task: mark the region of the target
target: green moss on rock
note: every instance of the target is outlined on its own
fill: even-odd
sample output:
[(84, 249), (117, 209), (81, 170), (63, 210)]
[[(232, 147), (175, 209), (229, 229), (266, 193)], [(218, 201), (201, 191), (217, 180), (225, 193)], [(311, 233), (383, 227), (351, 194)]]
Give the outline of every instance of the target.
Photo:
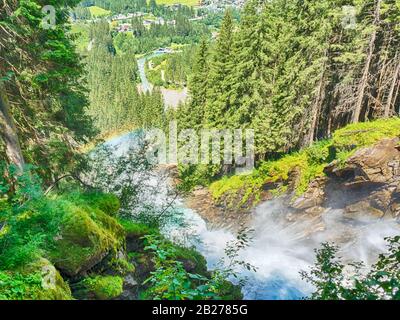
[(80, 205), (80, 206), (70, 203), (67, 208), (67, 213), (62, 224), (61, 232), (56, 241), (55, 248), (50, 252), (50, 257), (57, 267), (69, 276), (74, 276), (91, 268), (102, 260), (106, 255), (112, 251), (116, 252), (118, 248), (122, 246), (125, 234), (123, 228), (116, 220), (99, 209), (95, 207)]
[(94, 300), (109, 300), (114, 299), (121, 295), (123, 291), (123, 278), (116, 276), (93, 276), (83, 279), (82, 281), (75, 285), (75, 289), (74, 294), (77, 298), (81, 299)]
[(41, 259), (20, 269), (15, 271), (0, 272), (0, 300), (71, 300), (73, 299), (70, 288), (52, 264), (47, 259)]
[(94, 193), (88, 193), (83, 196), (82, 199), (86, 204), (94, 208), (96, 208), (111, 216), (116, 216), (120, 208), (120, 204), (119, 200), (116, 196), (112, 194)]
[(119, 222), (122, 226), (124, 229), (127, 236), (128, 237), (133, 237), (140, 238), (146, 235), (153, 234), (159, 234), (158, 228), (154, 228), (147, 225), (143, 223), (137, 223), (133, 221), (125, 219), (120, 219)]
[(175, 253), (173, 258), (177, 260), (182, 262), (186, 270), (191, 273), (199, 274), (204, 276), (208, 276), (209, 274), (207, 270), (207, 262), (205, 258), (197, 251), (195, 249), (187, 248), (171, 244), (174, 248)]

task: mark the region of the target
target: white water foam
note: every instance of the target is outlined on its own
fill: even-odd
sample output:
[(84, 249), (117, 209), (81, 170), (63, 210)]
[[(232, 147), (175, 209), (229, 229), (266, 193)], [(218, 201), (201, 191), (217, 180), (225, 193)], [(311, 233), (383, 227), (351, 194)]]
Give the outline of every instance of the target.
[[(386, 247), (385, 237), (395, 236), (400, 233), (399, 224), (391, 219), (370, 219), (366, 218), (355, 220), (345, 219), (341, 210), (328, 209), (322, 216), (321, 220), (315, 219), (295, 220), (291, 223), (286, 219), (287, 207), (281, 199), (263, 203), (254, 210), (251, 226), (255, 231), (253, 240), (249, 247), (240, 253), (240, 258), (258, 268), (256, 274), (243, 270), (243, 275), (248, 277), (248, 282), (242, 290), (246, 299), (265, 299), (269, 300), (284, 299), (300, 299), (311, 293), (312, 287), (301, 279), (299, 272), (303, 270), (307, 271), (315, 263), (315, 249), (319, 247), (322, 242), (334, 242), (341, 247), (340, 254), (344, 262), (355, 261), (363, 261), (368, 265), (374, 264), (378, 254), (384, 252)], [(178, 200), (175, 206), (182, 210), (185, 222), (189, 227), (170, 226), (165, 229), (165, 234), (177, 241), (188, 241), (195, 244), (197, 248), (206, 258), (211, 270), (224, 254), (226, 243), (234, 239), (235, 235), (228, 230), (223, 229), (215, 230), (209, 230), (204, 220), (194, 211), (184, 207), (183, 202)], [(114, 140), (111, 145), (120, 145), (122, 149), (132, 142), (133, 135), (126, 135)]]

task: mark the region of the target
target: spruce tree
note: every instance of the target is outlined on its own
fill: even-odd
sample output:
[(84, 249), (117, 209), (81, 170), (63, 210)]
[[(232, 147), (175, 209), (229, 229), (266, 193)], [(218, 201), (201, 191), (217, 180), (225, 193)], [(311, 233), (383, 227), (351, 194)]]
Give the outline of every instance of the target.
[(197, 128), (203, 124), (204, 118), (204, 112), (207, 100), (207, 95), (208, 81), (209, 71), (208, 50), (209, 50), (207, 41), (204, 38), (199, 45), (196, 55), (195, 59), (191, 78), (189, 82), (189, 87), (191, 98), (190, 105), (189, 103), (187, 112), (190, 112), (191, 118), (188, 127)]
[(226, 122), (224, 117), (230, 106), (230, 96), (232, 84), (231, 82), (233, 69), (233, 40), (234, 24), (231, 11), (227, 10), (224, 17), (219, 35), (215, 45), (211, 59), (207, 96), (207, 101), (205, 113), (206, 122), (206, 126), (210, 127), (221, 128), (225, 126)]

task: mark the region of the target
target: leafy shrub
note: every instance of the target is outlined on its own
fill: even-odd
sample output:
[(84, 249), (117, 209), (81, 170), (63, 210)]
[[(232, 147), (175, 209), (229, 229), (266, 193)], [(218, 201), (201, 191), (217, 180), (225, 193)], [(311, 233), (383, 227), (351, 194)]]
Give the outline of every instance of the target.
[[(175, 245), (156, 235), (149, 235), (144, 237), (147, 245), (144, 249), (153, 254), (154, 267), (155, 269), (144, 283), (149, 285), (148, 289), (142, 294), (142, 298), (160, 300), (187, 300), (212, 299), (216, 300), (225, 299), (242, 299), (243, 297), (240, 291), (242, 285), (244, 285), (246, 280), (239, 278), (239, 268), (244, 268), (250, 271), (257, 271), (253, 266), (239, 259), (239, 251), (247, 247), (252, 238), (248, 235), (253, 231), (246, 229), (242, 229), (238, 234), (236, 239), (228, 243), (225, 249), (225, 253), (226, 257), (221, 259), (217, 264), (212, 272), (207, 272), (206, 260), (194, 250), (180, 247)], [(195, 262), (197, 267), (191, 272), (188, 271), (184, 263), (186, 259)], [(235, 285), (227, 280), (233, 278), (238, 279), (239, 285)]]
[(42, 288), (42, 278), (40, 273), (25, 275), (18, 273), (0, 272), (0, 300), (18, 300), (33, 299), (38, 298), (38, 293)]
[(364, 266), (363, 262), (356, 262), (349, 265), (355, 273), (350, 276), (344, 271), (346, 267), (338, 256), (339, 247), (325, 242), (320, 249), (316, 250), (316, 262), (309, 272), (303, 271), (301, 273), (302, 277), (314, 286), (315, 290), (309, 298), (315, 300), (400, 300), (400, 274), (399, 270), (400, 262), (400, 236), (387, 239), (388, 245), (388, 249), (387, 253), (381, 254), (378, 261), (369, 272), (364, 274), (360, 271)]
[(186, 271), (182, 262), (176, 260), (176, 251), (174, 247), (159, 237), (154, 235), (145, 236), (147, 244), (145, 250), (155, 253), (154, 254), (155, 271), (151, 272), (151, 276), (143, 284), (150, 284), (142, 297), (146, 299), (163, 300), (187, 300), (213, 298), (217, 298), (214, 292), (210, 290), (209, 286), (200, 284), (205, 283), (208, 279), (202, 275), (190, 273)]

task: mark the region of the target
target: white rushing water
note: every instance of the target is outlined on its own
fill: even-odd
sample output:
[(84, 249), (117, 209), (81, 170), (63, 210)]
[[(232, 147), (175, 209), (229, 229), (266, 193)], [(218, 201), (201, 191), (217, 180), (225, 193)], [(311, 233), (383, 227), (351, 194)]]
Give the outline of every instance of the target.
[[(363, 261), (367, 264), (373, 264), (379, 253), (384, 252), (386, 247), (385, 237), (398, 235), (400, 230), (398, 224), (393, 220), (370, 220), (366, 219), (352, 222), (343, 218), (341, 210), (328, 210), (324, 213), (322, 222), (316, 225), (320, 230), (310, 234), (309, 230), (315, 230), (316, 221), (307, 221), (288, 223), (284, 218), (286, 209), (284, 204), (277, 200), (264, 203), (255, 209), (251, 227), (255, 230), (254, 238), (249, 247), (239, 254), (242, 260), (252, 264), (258, 269), (255, 274), (244, 270), (242, 274), (249, 278), (243, 289), (246, 299), (280, 299), (300, 299), (308, 295), (313, 290), (300, 276), (300, 271), (307, 270), (314, 264), (315, 256), (314, 249), (318, 248), (322, 242), (334, 242), (341, 246), (340, 255), (344, 261)], [(209, 230), (203, 219), (195, 211), (188, 209), (184, 209), (186, 219), (191, 223), (193, 234), (198, 234), (197, 248), (206, 258), (211, 269), (224, 253), (224, 249), (227, 242), (234, 239), (234, 235), (228, 230)], [(176, 231), (181, 235), (183, 231)]]
[[(257, 267), (257, 272), (242, 271), (243, 275), (249, 278), (243, 290), (246, 299), (300, 299), (310, 293), (313, 289), (301, 279), (299, 272), (303, 270), (307, 271), (314, 264), (315, 256), (314, 250), (319, 247), (322, 242), (334, 242), (341, 247), (340, 255), (345, 261), (363, 261), (367, 264), (373, 264), (378, 254), (385, 250), (385, 237), (398, 235), (400, 230), (397, 222), (389, 219), (382, 220), (365, 218), (357, 220), (345, 219), (341, 210), (328, 209), (321, 218), (287, 221), (286, 216), (288, 209), (281, 199), (263, 203), (254, 210), (250, 228), (254, 229), (254, 238), (249, 247), (240, 253), (240, 259)], [(224, 254), (226, 243), (234, 239), (235, 235), (228, 230), (223, 229), (215, 230), (210, 230), (203, 219), (194, 211), (184, 206), (183, 201), (178, 200), (175, 205), (177, 209), (181, 210), (187, 227), (171, 226), (165, 229), (165, 234), (178, 241), (185, 239), (194, 244), (197, 248), (206, 258), (211, 270)], [(133, 134), (118, 137), (108, 143), (118, 147), (119, 153), (135, 140)], [(160, 200), (163, 188), (160, 185)]]

